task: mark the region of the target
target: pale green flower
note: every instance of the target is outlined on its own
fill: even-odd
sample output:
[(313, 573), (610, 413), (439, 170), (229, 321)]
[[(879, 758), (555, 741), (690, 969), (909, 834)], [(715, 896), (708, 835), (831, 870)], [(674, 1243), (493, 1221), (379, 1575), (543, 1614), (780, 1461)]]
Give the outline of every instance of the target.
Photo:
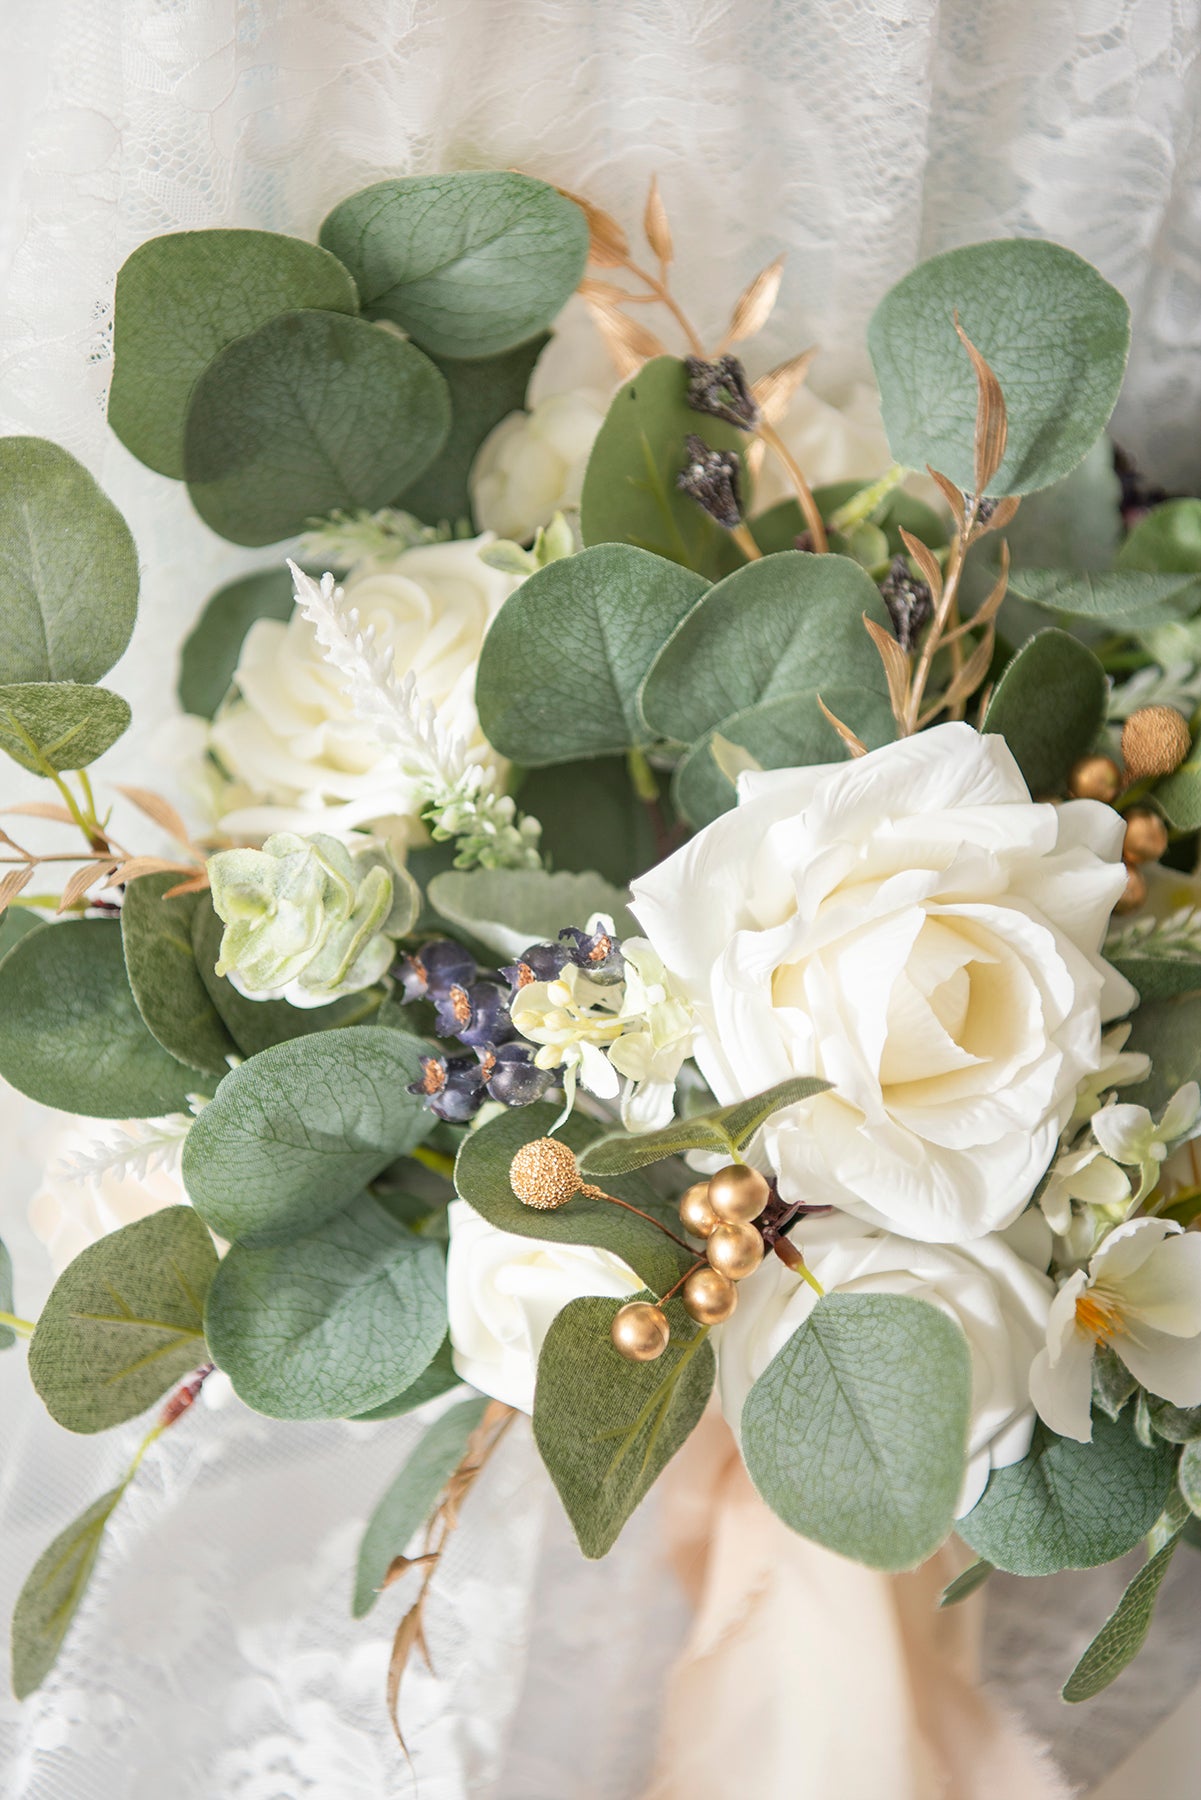
[(1140, 1170), (1140, 1183), (1134, 1199), (1136, 1204), (1146, 1198), (1158, 1182), (1160, 1169), (1172, 1144), (1191, 1135), (1201, 1119), (1201, 1090), (1196, 1082), (1188, 1082), (1175, 1092), (1157, 1122), (1147, 1108), (1131, 1104), (1111, 1103), (1092, 1116), (1092, 1134), (1112, 1161)]

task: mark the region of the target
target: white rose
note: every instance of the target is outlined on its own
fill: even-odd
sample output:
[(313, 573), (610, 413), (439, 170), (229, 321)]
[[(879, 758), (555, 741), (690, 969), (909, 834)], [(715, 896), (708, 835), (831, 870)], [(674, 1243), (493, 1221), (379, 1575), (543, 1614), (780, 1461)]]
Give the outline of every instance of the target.
[[(309, 623), (298, 610), (288, 621), (258, 620), (246, 635), (235, 676), (236, 695), (221, 711), (212, 728), (211, 744), (231, 777), (265, 804), (244, 806), (222, 818), (222, 826), (231, 836), (262, 837), (276, 830), (346, 832), (365, 824), (379, 825), (400, 842), (424, 842), (416, 797), (380, 744), (358, 719), (340, 675), (326, 660)], [(365, 564), (346, 579), (344, 593), (381, 646), (391, 651), (398, 677), (413, 671), (421, 701), (434, 707), (443, 726), (466, 742), (471, 761), (503, 768), (481, 733), (473, 697), (478, 659), (488, 626), (514, 586), (512, 577), (488, 567), (479, 556), (482, 538), (415, 547), (384, 564)]]
[(603, 1249), (556, 1243), (509, 1234), (493, 1226), (464, 1201), (452, 1201), (448, 1210), (450, 1237), (446, 1272), (448, 1316), (454, 1366), (463, 1380), (487, 1395), (532, 1414), (539, 1352), (553, 1319), (569, 1301), (586, 1296), (627, 1297), (645, 1286), (619, 1258)]
[[(995, 1234), (959, 1248), (926, 1244), (876, 1231), (860, 1222), (838, 1215), (809, 1221), (793, 1233), (809, 1267), (827, 1292), (900, 1294), (929, 1301), (964, 1330), (970, 1352), (972, 1384), (967, 1466), (955, 1516), (968, 1513), (982, 1494), (991, 1469), (1019, 1462), (1029, 1448), (1035, 1416), (1028, 1389), (1031, 1364), (1043, 1345), (1054, 1288), (1052, 1282)], [(814, 1289), (771, 1256), (760, 1271), (740, 1287), (738, 1308), (718, 1340), (719, 1390), (724, 1414), (736, 1433), (749, 1389), (819, 1301)]]
[(602, 396), (586, 391), (555, 394), (542, 400), (529, 412), (514, 412), (493, 429), (478, 451), (469, 479), (474, 512), (480, 527), (517, 542), (527, 541), (558, 512), (578, 509), (588, 457), (606, 412)]
[(752, 1096), (793, 1075), (823, 1076), (834, 1090), (774, 1116), (763, 1142), (785, 1200), (838, 1207), (925, 1241), (963, 1242), (1004, 1226), (1019, 1214), (1051, 1159), (1082, 1079), (1102, 1061), (1101, 1024), (1135, 1004), (1134, 990), (1104, 962), (1099, 950), (1112, 907), (1124, 884), (1121, 818), (1100, 803), (1033, 804), (1004, 740), (952, 722), (845, 763), (741, 776), (740, 803), (634, 885), (635, 911), (647, 935), (697, 1011), (696, 1059), (721, 1103)]

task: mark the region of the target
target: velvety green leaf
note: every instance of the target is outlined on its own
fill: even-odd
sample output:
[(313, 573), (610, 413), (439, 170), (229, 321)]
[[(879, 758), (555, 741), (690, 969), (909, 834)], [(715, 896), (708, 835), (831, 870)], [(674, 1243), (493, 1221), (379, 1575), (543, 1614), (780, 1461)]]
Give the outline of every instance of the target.
[(1094, 1400), (1101, 1406), (1110, 1419), (1116, 1419), (1139, 1385), (1117, 1355), (1108, 1345), (1097, 1347), (1092, 1364), (1092, 1391)]
[(636, 934), (638, 927), (626, 908), (627, 895), (591, 873), (547, 873), (541, 870), (452, 870), (434, 877), (428, 888), (429, 900), (443, 918), (461, 927), (507, 962), (536, 942), (556, 942), (561, 929), (573, 925), (583, 928), (591, 914), (600, 912), (613, 917), (619, 938)]
[(130, 706), (119, 696), (99, 687), (65, 682), (19, 684), (0, 687), (0, 748), (22, 766), (38, 774), (86, 767), (115, 743), (131, 722)]
[(589, 1176), (620, 1174), (693, 1149), (729, 1154), (732, 1148), (742, 1150), (771, 1115), (780, 1109), (798, 1104), (829, 1088), (831, 1084), (818, 1078), (796, 1077), (777, 1085), (754, 1098), (678, 1119), (662, 1129), (635, 1134), (618, 1134), (604, 1137), (589, 1145), (580, 1158), (581, 1168)]
[(205, 1295), (218, 1263), (210, 1235), (191, 1207), (172, 1206), (111, 1232), (83, 1250), (57, 1280), (40, 1316), (30, 1344), (29, 1375), (52, 1417), (69, 1430), (90, 1434), (134, 1418), (207, 1358), (202, 1323)]
[(31, 910), (13, 904), (0, 917), (0, 959), (10, 950), (19, 938), (37, 929), (47, 921)]
[(1122, 530), (1121, 484), (1114, 467), (1113, 449), (1107, 438), (1100, 438), (1073, 472), (1050, 488), (1025, 496), (1018, 511), (1004, 531), (1014, 567), (1096, 572), (1112, 570)]
[(39, 1688), (54, 1664), (90, 1579), (105, 1526), (126, 1488), (124, 1481), (99, 1498), (55, 1538), (35, 1564), (18, 1597), (12, 1621), (12, 1680), (15, 1696), (22, 1701)]
[(1153, 790), (1153, 798), (1171, 827), (1178, 831), (1190, 832), (1201, 829), (1201, 734), (1195, 740), (1186, 759), (1179, 768), (1156, 784)]
[(1201, 574), (1201, 498), (1181, 498), (1168, 501), (1154, 508), (1137, 523), (1124, 542), (1118, 556), (1119, 567), (1126, 569)]
[(965, 1465), (971, 1378), (967, 1342), (960, 1328), (927, 1302), (891, 1294), (833, 1294), (821, 1300), (752, 1387), (741, 1416), (741, 1440), (748, 1472), (765, 1501), (790, 1528), (868, 1566), (892, 1570), (914, 1567), (948, 1535)]
[(393, 1398), (354, 1416), (359, 1420), (371, 1422), (401, 1416), (462, 1384), (461, 1379), (453, 1365), (450, 1339), (446, 1337), (426, 1369), (411, 1383)]
[[(466, 1137), (456, 1159), (455, 1182), (458, 1193), (495, 1227), (525, 1237), (605, 1248), (624, 1260), (657, 1294), (665, 1291), (692, 1265), (692, 1254), (658, 1227), (682, 1235), (676, 1209), (637, 1174), (627, 1174), (605, 1184), (619, 1198), (651, 1215), (656, 1225), (613, 1203), (579, 1194), (556, 1210), (537, 1210), (521, 1203), (510, 1186), (509, 1171), (514, 1154), (527, 1142), (547, 1134), (557, 1115), (550, 1104), (539, 1103), (506, 1111)], [(600, 1135), (600, 1127), (575, 1112), (555, 1134), (579, 1154)]]
[(122, 949), (121, 926), (115, 918), (57, 922), (22, 936), (0, 964), (0, 1073), (23, 1093), (47, 1106), (96, 1118), (154, 1117), (186, 1109), (188, 1094), (205, 1085), (194, 1071), (170, 1056), (146, 1029), (129, 986)]
[(1020, 1463), (994, 1470), (981, 1500), (955, 1527), (966, 1543), (1001, 1569), (1019, 1575), (1043, 1575), (1067, 1568), (1088, 1568), (1114, 1560), (1131, 1549), (1149, 1531), (1161, 1511), (1171, 1485), (1174, 1459), (1166, 1444), (1145, 1450), (1131, 1431), (1125, 1417), (1115, 1422), (1094, 1414), (1091, 1443), (1058, 1437), (1037, 1423), (1030, 1451)]
[(584, 544), (626, 543), (713, 578), (729, 569), (733, 544), (727, 532), (675, 484), (687, 461), (686, 438), (697, 434), (711, 449), (743, 453), (747, 439), (737, 428), (689, 409), (686, 400), (688, 377), (682, 361), (665, 355), (649, 361), (619, 389), (593, 446), (581, 496), (581, 528)]
[(195, 382), (188, 408), (184, 442), (185, 473), (192, 502), (207, 524), (233, 542), (257, 546), (290, 537), (315, 518), (337, 509), (376, 509), (390, 502), (429, 467), (447, 439), (451, 407), (445, 381), (429, 359), (394, 333), (333, 312), (285, 312), (220, 351)]
[(275, 1418), (304, 1419), (353, 1416), (392, 1399), (426, 1369), (447, 1333), (443, 1248), (408, 1231), (374, 1198), (364, 1194), (338, 1214), (292, 1242), (258, 1247), (237, 1243), (226, 1253), (209, 1294), (204, 1321), (210, 1352), (248, 1406)]
[(192, 923), (200, 898), (198, 894), (164, 897), (180, 878), (172, 874), (153, 874), (137, 878), (127, 885), (121, 916), (124, 955), (130, 986), (145, 1024), (157, 1041), (176, 1059), (210, 1075), (224, 1076), (238, 1047), (216, 1009), (199, 972), (193, 948)]
[[(0, 1241), (0, 1310), (13, 1315), (15, 1309), (12, 1259), (7, 1247)], [(12, 1348), (16, 1341), (16, 1333), (8, 1325), (0, 1325), (0, 1350)]]
[(137, 553), (123, 518), (82, 465), (59, 446), (37, 437), (0, 438), (0, 681), (13, 684), (98, 680), (118, 660), (128, 642), (136, 616), (139, 580)]
[[(817, 690), (792, 694), (734, 714), (706, 733), (686, 754), (676, 769), (672, 792), (678, 809), (697, 829), (736, 805), (736, 787), (712, 754), (716, 736), (747, 751), (763, 769), (798, 767), (814, 763), (844, 763), (848, 757), (844, 744), (818, 704)], [(851, 688), (832, 684), (822, 688), (821, 697), (831, 712), (858, 735), (870, 750), (895, 740), (896, 726), (888, 696), (864, 687)]]
[(430, 524), (453, 522), (473, 516), (467, 479), (477, 451), (492, 429), (510, 414), (523, 408), (530, 375), (549, 336), (539, 335), (500, 356), (468, 362), (444, 358), (433, 358), (449, 389), (451, 408), (451, 430), (441, 451), (423, 475), (400, 496), (395, 504)]
[[(1141, 1051), (1151, 1057), (1151, 1071), (1143, 1082), (1122, 1091), (1123, 1101), (1148, 1107), (1157, 1114), (1182, 1084), (1201, 1079), (1201, 995), (1186, 995), (1176, 999), (1142, 1004), (1134, 1014), (1127, 1049)], [(0, 982), (4, 970), (0, 964)]]
[(991, 695), (982, 730), (1003, 735), (1016, 760), (1034, 798), (1062, 793), (1072, 764), (1093, 747), (1106, 715), (1108, 687), (1102, 666), (1092, 652), (1067, 633), (1051, 628), (1031, 638), (1008, 664)]
[(1013, 570), (1008, 584), (1012, 594), (1045, 609), (1134, 633), (1191, 616), (1201, 605), (1201, 578), (1123, 569), (1097, 572), (1024, 567)]
[[(566, 779), (554, 766), (529, 771), (521, 780), (517, 795), (521, 809), (537, 818), (543, 827), (539, 846), (552, 869), (571, 872), (594, 871), (621, 889), (658, 860), (655, 830), (648, 807), (635, 793), (626, 757), (613, 756), (574, 766)], [(662, 785), (652, 771), (659, 793), (658, 804), (661, 810), (667, 805)], [(670, 830), (669, 815), (663, 825)]]
[(360, 1619), (369, 1612), (385, 1583), (391, 1565), (427, 1521), (444, 1487), (466, 1452), (468, 1441), (483, 1417), (489, 1401), (475, 1397), (453, 1406), (429, 1427), (373, 1511), (359, 1548), (352, 1605), (353, 1616)]
[(1078, 1662), (1062, 1692), (1065, 1701), (1076, 1703), (1090, 1699), (1110, 1684), (1134, 1659), (1146, 1639), (1160, 1588), (1179, 1539), (1174, 1537), (1147, 1562), (1126, 1588), (1117, 1607)]
[[(342, 1210), (388, 1163), (412, 1148), (429, 1133), (434, 1117), (406, 1087), (419, 1077), (422, 1043), (401, 1033), (357, 1026), (291, 1040), (263, 1051), (228, 1074), (189, 1132), (183, 1155), (184, 1179), (196, 1209), (220, 1236), (261, 1244), (292, 1240), (309, 1233)], [(379, 1399), (399, 1391), (396, 1382)]]
[(1180, 1444), (1192, 1444), (1201, 1438), (1201, 1405), (1189, 1407), (1178, 1407), (1156, 1396), (1148, 1395), (1148, 1407), (1155, 1433), (1170, 1442)]
[(653, 1363), (633, 1363), (619, 1356), (609, 1332), (615, 1315), (625, 1302), (607, 1297), (572, 1300), (559, 1312), (546, 1336), (539, 1359), (533, 1419), (534, 1440), (571, 1521), (584, 1556), (600, 1559), (612, 1547), (628, 1518), (699, 1421), (713, 1387), (716, 1363), (706, 1333), (697, 1329), (677, 1299), (665, 1304), (672, 1335), (667, 1350)]
[(1143, 1003), (1157, 1002), (1201, 991), (1201, 954), (1192, 951), (1169, 955), (1157, 955), (1153, 950), (1144, 954), (1136, 944), (1128, 953), (1111, 955), (1106, 957), (1136, 988)]
[(381, 181), (340, 203), (321, 225), (320, 242), (352, 270), (368, 314), (394, 321), (430, 352), (454, 358), (494, 357), (547, 328), (580, 282), (587, 256), (588, 230), (582, 211), (547, 184), (513, 172), (441, 174)]
[(940, 1597), (938, 1604), (941, 1609), (957, 1604), (977, 1591), (987, 1580), (994, 1571), (993, 1565), (985, 1560), (978, 1559), (947, 1585)]
[(1201, 1444), (1195, 1439), (1186, 1444), (1180, 1462), (1178, 1476), (1180, 1491), (1193, 1514), (1201, 1516)]
[(889, 291), (874, 313), (867, 334), (890, 445), (896, 460), (919, 470), (930, 463), (966, 491), (973, 489), (977, 384), (972, 364), (955, 331), (955, 318), (997, 376), (1008, 410), (1006, 454), (987, 491), (993, 495), (1020, 494), (1051, 485), (1078, 465), (1101, 433), (1113, 409), (1122, 381), (1130, 339), (1129, 309), (1119, 293), (1088, 263), (1064, 247), (1042, 241), (1005, 239), (952, 250), (922, 263)]
[(766, 557), (743, 568), (710, 589), (687, 616), (650, 667), (639, 701), (650, 730), (667, 739), (691, 744), (733, 716), (775, 700), (830, 689), (864, 688), (888, 695), (881, 659), (865, 628), (863, 614), (887, 629), (889, 621), (877, 588), (864, 571), (845, 557), (792, 552)]
[(481, 654), (476, 692), (482, 730), (497, 751), (528, 768), (608, 755), (650, 741), (636, 704), (639, 687), (656, 656), (707, 588), (701, 577), (629, 545), (606, 544), (551, 563), (527, 579), (506, 601), (486, 637)]
[(285, 622), (291, 617), (294, 605), (292, 578), (285, 568), (264, 570), (229, 583), (214, 593), (181, 649), (178, 695), (183, 711), (211, 720), (231, 686), (244, 639), (251, 625), (261, 617)]

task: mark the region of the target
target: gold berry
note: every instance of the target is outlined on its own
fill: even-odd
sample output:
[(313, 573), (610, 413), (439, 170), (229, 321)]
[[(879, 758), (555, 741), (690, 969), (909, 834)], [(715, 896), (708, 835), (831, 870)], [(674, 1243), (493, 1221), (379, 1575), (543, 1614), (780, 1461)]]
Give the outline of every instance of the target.
[(1176, 770), (1188, 754), (1191, 741), (1188, 723), (1176, 709), (1165, 705), (1157, 705), (1137, 709), (1125, 722), (1120, 741), (1129, 782), (1167, 775)]
[(628, 1360), (639, 1362), (654, 1361), (667, 1349), (670, 1335), (668, 1320), (661, 1308), (649, 1302), (636, 1301), (623, 1306), (614, 1317), (611, 1327), (612, 1342), (619, 1353)]
[(1127, 813), (1125, 834), (1122, 855), (1128, 865), (1159, 861), (1168, 847), (1168, 831), (1161, 817), (1150, 809), (1136, 808)]
[(576, 1158), (569, 1146), (556, 1139), (545, 1137), (528, 1142), (518, 1150), (511, 1161), (509, 1175), (512, 1191), (523, 1204), (539, 1210), (554, 1210), (564, 1205), (581, 1189), (582, 1183)]
[(1127, 879), (1125, 888), (1115, 905), (1115, 913), (1124, 914), (1136, 911), (1145, 902), (1147, 895), (1147, 883), (1140, 870), (1130, 866), (1127, 871)]
[(764, 1176), (757, 1170), (745, 1164), (732, 1164), (717, 1172), (711, 1179), (709, 1185), (709, 1200), (714, 1211), (720, 1219), (729, 1222), (747, 1222), (756, 1218), (762, 1213), (770, 1197), (769, 1186)]
[(1068, 792), (1074, 798), (1090, 799), (1110, 803), (1117, 798), (1123, 787), (1122, 774), (1114, 760), (1106, 755), (1092, 754), (1079, 758), (1070, 771), (1068, 779)]
[(683, 1305), (691, 1317), (700, 1324), (710, 1326), (723, 1323), (731, 1316), (736, 1306), (738, 1297), (737, 1287), (731, 1279), (706, 1263), (693, 1270), (684, 1283), (682, 1294)]
[(707, 1239), (719, 1221), (710, 1203), (707, 1182), (698, 1182), (689, 1187), (680, 1198), (678, 1205), (679, 1217), (686, 1231), (695, 1238)]
[(764, 1242), (760, 1233), (750, 1222), (721, 1222), (707, 1240), (706, 1255), (712, 1267), (732, 1281), (742, 1280), (754, 1272), (762, 1262), (764, 1254)]

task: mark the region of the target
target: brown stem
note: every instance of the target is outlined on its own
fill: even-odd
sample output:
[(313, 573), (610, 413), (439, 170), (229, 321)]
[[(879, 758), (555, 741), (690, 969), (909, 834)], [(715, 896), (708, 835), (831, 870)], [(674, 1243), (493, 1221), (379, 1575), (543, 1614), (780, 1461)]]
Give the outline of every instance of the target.
[(919, 660), (911, 683), (907, 706), (906, 735), (911, 735), (918, 727), (922, 701), (934, 658), (946, 631), (957, 617), (957, 598), (959, 584), (966, 557), (966, 549), (976, 522), (978, 497), (973, 496), (962, 528), (957, 531), (950, 561), (935, 616), (926, 634)]
[(653, 1225), (665, 1235), (690, 1254), (694, 1254), (691, 1246), (651, 1215), (636, 1207), (591, 1185), (586, 1185), (579, 1190), (587, 1197), (602, 1199), (620, 1207), (642, 1218)]
[(703, 358), (705, 354), (703, 342), (687, 317), (672, 295), (666, 283), (660, 278), (652, 275), (627, 258), (625, 266), (631, 274), (645, 283), (651, 291), (655, 299), (665, 306), (676, 320), (684, 334), (692, 353)]
[(708, 1259), (703, 1255), (698, 1255), (691, 1269), (687, 1270), (668, 1290), (659, 1297), (659, 1304), (662, 1305), (680, 1290), (695, 1270), (705, 1264)]
[(756, 543), (749, 529), (744, 522), (730, 529), (730, 536), (743, 552), (749, 561), (759, 560), (762, 556), (762, 552)]
[(757, 429), (758, 435), (771, 449), (787, 470), (793, 484), (811, 536), (815, 553), (827, 553), (829, 546), (825, 525), (808, 482), (796, 460), (774, 427), (766, 419), (761, 419)]

